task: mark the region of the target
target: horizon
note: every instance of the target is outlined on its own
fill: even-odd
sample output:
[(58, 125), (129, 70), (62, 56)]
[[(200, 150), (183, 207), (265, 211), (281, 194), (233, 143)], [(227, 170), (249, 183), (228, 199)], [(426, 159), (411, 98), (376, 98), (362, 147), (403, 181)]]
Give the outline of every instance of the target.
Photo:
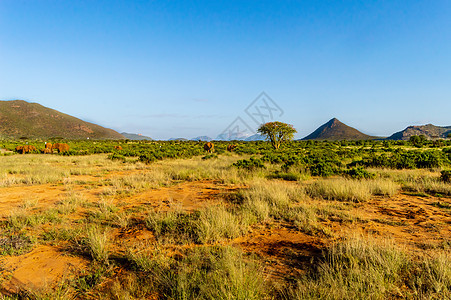
[[(139, 136), (145, 136), (157, 141), (166, 141), (182, 139), (189, 140), (197, 140), (197, 138), (202, 138), (206, 137), (210, 139), (210, 140), (214, 140), (218, 141), (219, 136), (213, 137), (204, 135), (190, 136), (192, 137), (187, 136), (183, 137), (184, 136), (173, 136), (169, 138), (163, 139), (157, 139), (147, 135), (140, 133), (134, 132), (130, 132), (122, 131), (118, 130), (117, 132), (121, 134), (131, 134)], [(395, 131), (391, 134), (387, 136), (369, 136), (375, 138), (387, 138), (410, 127), (431, 125), (441, 127), (451, 127), (450, 125), (440, 125), (429, 123), (425, 124), (415, 125), (409, 125), (408, 127)], [(296, 137), (294, 140), (301, 140), (312, 134), (321, 127), (329, 123), (334, 120), (336, 120), (344, 125), (349, 126), (349, 125), (335, 117), (333, 117), (326, 122), (321, 124), (315, 129), (311, 132), (306, 135), (299, 138)], [(0, 99), (0, 101), (23, 101), (27, 102), (31, 104), (36, 104), (43, 105), (36, 102), (29, 102), (25, 100), (21, 99), (16, 99), (8, 100)], [(103, 126), (91, 121), (80, 119), (83, 121), (92, 123), (98, 125)], [(351, 126), (351, 128), (356, 129), (362, 133), (367, 134), (358, 129)], [(76, 116), (71, 116), (76, 118), (81, 119)], [(255, 133), (256, 136), (259, 133)], [(59, 113), (64, 113), (63, 111)], [(53, 108), (48, 108), (51, 109)]]
[[(259, 121), (280, 121), (291, 124), (298, 130), (295, 139), (306, 137), (333, 117), (370, 136), (387, 137), (410, 126), (433, 124), (437, 126), (450, 126), (449, 111), (451, 107), (451, 3), (444, 1), (399, 1), (392, 3), (377, 1), (334, 3), (323, 1), (307, 2), (239, 1), (217, 2), (200, 1), (192, 2), (175, 1), (168, 3), (133, 1), (60, 2), (44, 0), (38, 2), (3, 0), (0, 5), (0, 99), (19, 99), (39, 104), (96, 124), (122, 132), (141, 134), (159, 140), (182, 137), (189, 139), (199, 136), (216, 137), (237, 124), (254, 131)], [(266, 108), (259, 99), (263, 93), (270, 103)]]

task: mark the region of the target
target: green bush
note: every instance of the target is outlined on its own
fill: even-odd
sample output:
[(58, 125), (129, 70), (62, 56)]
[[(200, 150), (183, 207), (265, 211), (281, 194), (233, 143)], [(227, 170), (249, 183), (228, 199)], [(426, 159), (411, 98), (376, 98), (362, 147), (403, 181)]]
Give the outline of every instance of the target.
[(439, 151), (426, 151), (418, 154), (416, 160), (416, 164), (418, 168), (437, 168), (441, 166), (442, 164), (442, 158)]
[(234, 166), (241, 169), (253, 170), (258, 169), (264, 169), (265, 167), (262, 161), (262, 160), (252, 157), (249, 159), (238, 160), (235, 164), (234, 162), (233, 166)]
[(208, 154), (202, 157), (203, 160), (213, 159), (217, 159), (218, 157), (218, 155), (216, 154)]
[(125, 156), (121, 155), (117, 153), (113, 153), (113, 154), (108, 155), (108, 159), (120, 161), (125, 162), (126, 160)]
[(418, 136), (411, 136), (409, 140), (409, 141), (414, 147), (418, 147), (419, 148), (423, 146), (427, 140), (427, 139), (424, 135), (420, 135)]
[(290, 168), (290, 167), (298, 165), (301, 163), (301, 158), (299, 157), (293, 156), (286, 160), (282, 166), (281, 165), (281, 169), (285, 171), (286, 173)]
[(348, 177), (350, 177), (354, 179), (371, 179), (376, 177), (376, 174), (370, 172), (366, 170), (362, 167), (356, 167), (358, 168), (354, 168), (347, 170), (343, 171), (343, 174)]
[(309, 166), (308, 168), (312, 176), (319, 176), (326, 177), (334, 175), (339, 173), (339, 168), (334, 164), (330, 162), (324, 162), (322, 161), (315, 164)]
[(72, 156), (79, 155), (79, 152), (74, 150), (69, 150), (67, 151), (66, 151), (59, 153), (59, 155), (68, 156)]

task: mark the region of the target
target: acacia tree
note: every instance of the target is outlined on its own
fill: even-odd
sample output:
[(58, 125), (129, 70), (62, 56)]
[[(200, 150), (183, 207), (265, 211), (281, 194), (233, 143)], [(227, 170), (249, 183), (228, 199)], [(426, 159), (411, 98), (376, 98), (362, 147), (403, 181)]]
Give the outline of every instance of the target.
[(263, 124), (258, 128), (257, 132), (265, 136), (271, 143), (274, 149), (279, 149), (282, 142), (288, 141), (293, 139), (294, 135), (297, 131), (294, 129), (293, 125), (280, 122), (270, 122)]

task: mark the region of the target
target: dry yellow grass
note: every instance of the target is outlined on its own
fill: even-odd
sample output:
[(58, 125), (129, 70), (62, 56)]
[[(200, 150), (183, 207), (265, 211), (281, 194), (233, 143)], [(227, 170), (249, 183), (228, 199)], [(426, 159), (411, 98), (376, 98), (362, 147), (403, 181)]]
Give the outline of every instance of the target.
[[(0, 244), (30, 237), (28, 246), (45, 245), (57, 247), (64, 253), (86, 259), (90, 264), (84, 275), (77, 278), (72, 285), (29, 295), (38, 298), (69, 298), (74, 295), (87, 298), (97, 295), (118, 299), (155, 297), (180, 298), (267, 299), (368, 298), (381, 299), (393, 297), (433, 298), (450, 292), (450, 263), (449, 252), (451, 241), (447, 240), (449, 216), (448, 199), (440, 199), (444, 203), (439, 207), (431, 205), (436, 199), (429, 201), (398, 193), (401, 185), (422, 190), (437, 190), (447, 187), (436, 182), (437, 171), (423, 175), (418, 171), (370, 170), (380, 175), (377, 179), (359, 180), (336, 178), (289, 182), (267, 177), (274, 167), (256, 172), (239, 170), (231, 166), (239, 157), (233, 154), (207, 160), (196, 157), (191, 159), (159, 161), (148, 165), (110, 161), (103, 154), (81, 157), (11, 156), (0, 162), (0, 188), (14, 196), (14, 211), (1, 221)], [(366, 238), (342, 239), (355, 232), (371, 231), (376, 235), (374, 239), (381, 240), (387, 235), (397, 237), (385, 245)], [(205, 206), (192, 205), (196, 201), (206, 201), (205, 194), (216, 196)], [(267, 249), (256, 256), (252, 255), (254, 249)], [(285, 285), (288, 278), (298, 283), (294, 286)], [(203, 186), (194, 192), (184, 189), (195, 186)], [(170, 197), (182, 194), (177, 203)], [(22, 189), (26, 189), (30, 197), (23, 197)], [(54, 190), (43, 198), (46, 188)], [(416, 250), (411, 252), (404, 249), (406, 245)], [(287, 274), (299, 268), (297, 275)], [(307, 272), (319, 265), (313, 274)], [(430, 236), (430, 241), (418, 244)]]
[(358, 202), (368, 201), (372, 195), (376, 195), (391, 196), (398, 192), (400, 186), (391, 180), (387, 179), (371, 179), (359, 180), (340, 178), (335, 178), (331, 179), (320, 179), (307, 187), (307, 192), (310, 196), (332, 200)]

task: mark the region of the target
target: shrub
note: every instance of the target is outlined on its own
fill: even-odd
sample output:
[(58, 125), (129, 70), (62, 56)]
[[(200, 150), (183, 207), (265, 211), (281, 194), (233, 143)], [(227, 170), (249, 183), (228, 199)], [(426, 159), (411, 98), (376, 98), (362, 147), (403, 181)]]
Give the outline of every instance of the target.
[(411, 136), (409, 140), (410, 143), (414, 146), (420, 148), (418, 147), (422, 147), (427, 140), (426, 136), (422, 135), (418, 135), (420, 136)]
[(216, 154), (208, 154), (202, 157), (203, 160), (213, 159), (217, 159), (218, 157), (218, 155)]
[(266, 161), (272, 163), (270, 164), (275, 164), (282, 163), (284, 160), (284, 158), (282, 154), (277, 154), (270, 152), (271, 153), (266, 153), (262, 158), (263, 161)]
[(298, 165), (301, 161), (300, 157), (293, 156), (293, 157), (288, 158), (280, 168), (286, 172), (288, 171), (290, 167)]
[(308, 168), (312, 176), (319, 176), (326, 177), (331, 176), (338, 173), (339, 172), (339, 168), (334, 164), (330, 162), (325, 162), (321, 161), (319, 162), (309, 166)]
[(445, 170), (441, 171), (441, 180), (448, 183), (451, 183), (451, 170)]
[(414, 169), (417, 167), (417, 163), (415, 158), (415, 154), (412, 152), (407, 152), (409, 153), (405, 153), (398, 155), (396, 155), (390, 159), (389, 158), (389, 162), (391, 159), (390, 165), (398, 169)]
[(419, 154), (416, 159), (416, 164), (418, 168), (437, 168), (441, 166), (442, 164), (442, 159), (440, 155), (440, 152), (436, 151), (426, 151), (424, 152)]
[(239, 160), (235, 163), (232, 165), (238, 168), (250, 170), (254, 170), (260, 168), (264, 169), (265, 167), (263, 163), (260, 159), (252, 157), (249, 159), (247, 159)]
[(122, 155), (117, 153), (113, 153), (113, 154), (108, 155), (108, 159), (115, 160), (119, 161), (126, 162), (126, 160), (125, 156)]
[(148, 153), (146, 154), (140, 155), (138, 160), (141, 162), (148, 164), (148, 163), (156, 161), (157, 159), (152, 153)]
[(370, 172), (366, 170), (362, 167), (359, 167), (355, 168), (351, 168), (353, 169), (343, 171), (343, 174), (354, 179), (371, 179), (376, 177), (376, 174)]
[(74, 150), (69, 150), (67, 151), (66, 151), (59, 153), (59, 155), (68, 156), (80, 155), (79, 154), (79, 152)]

